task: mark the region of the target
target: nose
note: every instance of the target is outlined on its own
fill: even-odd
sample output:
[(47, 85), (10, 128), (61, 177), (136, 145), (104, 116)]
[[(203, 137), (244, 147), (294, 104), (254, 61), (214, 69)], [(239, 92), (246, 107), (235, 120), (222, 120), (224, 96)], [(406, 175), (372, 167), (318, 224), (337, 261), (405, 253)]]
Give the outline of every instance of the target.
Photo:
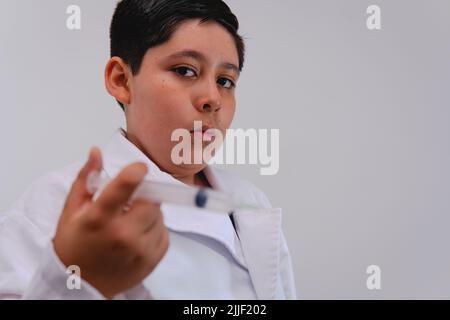
[(218, 87), (217, 83), (214, 81), (205, 82), (201, 84), (200, 92), (194, 104), (196, 108), (199, 112), (216, 112), (221, 109), (221, 96)]

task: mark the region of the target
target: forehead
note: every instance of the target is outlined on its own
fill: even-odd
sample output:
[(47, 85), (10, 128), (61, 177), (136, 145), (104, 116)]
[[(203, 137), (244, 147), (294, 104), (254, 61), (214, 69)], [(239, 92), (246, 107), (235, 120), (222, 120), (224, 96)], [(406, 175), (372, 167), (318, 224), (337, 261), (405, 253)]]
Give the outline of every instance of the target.
[(187, 50), (197, 51), (201, 53), (212, 63), (219, 62), (228, 62), (239, 66), (239, 61), (237, 49), (233, 37), (223, 26), (216, 22), (211, 21), (200, 23), (200, 20), (188, 20), (181, 23), (168, 41), (156, 47), (150, 49), (148, 53), (151, 55), (153, 53), (160, 58), (163, 59), (171, 55), (176, 52)]

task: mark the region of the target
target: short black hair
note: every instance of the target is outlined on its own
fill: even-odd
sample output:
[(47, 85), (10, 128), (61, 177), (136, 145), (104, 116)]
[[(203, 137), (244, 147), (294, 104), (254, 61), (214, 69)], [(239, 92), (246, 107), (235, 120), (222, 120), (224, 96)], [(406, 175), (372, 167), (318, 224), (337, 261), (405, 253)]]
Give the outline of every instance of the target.
[[(244, 64), (245, 48), (243, 38), (238, 34), (239, 24), (238, 20), (227, 5), (221, 0), (121, 0), (117, 5), (112, 20), (110, 30), (110, 53), (111, 57), (117, 56), (124, 60), (130, 67), (133, 75), (138, 74), (145, 54), (150, 48), (168, 41), (179, 25), (187, 19), (201, 19), (200, 23), (215, 21), (227, 29), (235, 41), (239, 59), (239, 68), (241, 72)], [(124, 111), (124, 105), (118, 101), (119, 104)]]

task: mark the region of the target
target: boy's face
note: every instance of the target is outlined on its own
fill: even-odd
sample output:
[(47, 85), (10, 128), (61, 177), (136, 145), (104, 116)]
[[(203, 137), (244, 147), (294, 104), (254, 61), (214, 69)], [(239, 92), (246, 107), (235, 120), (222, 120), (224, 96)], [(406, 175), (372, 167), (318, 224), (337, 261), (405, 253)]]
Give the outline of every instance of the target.
[[(158, 46), (150, 48), (144, 57), (139, 73), (133, 77), (128, 70), (123, 73), (127, 80), (121, 95), (116, 95), (108, 88), (110, 93), (126, 104), (127, 137), (134, 143), (163, 170), (175, 176), (189, 176), (202, 170), (206, 164), (176, 165), (171, 160), (172, 148), (180, 142), (171, 142), (172, 131), (182, 128), (192, 131), (194, 127), (194, 121), (202, 121), (202, 125), (220, 130), (224, 136), (232, 121), (235, 110), (235, 89), (233, 85), (237, 82), (239, 75), (239, 58), (234, 40), (230, 33), (218, 23), (210, 22), (199, 24), (199, 20), (188, 20), (181, 24), (173, 34), (170, 40)], [(203, 148), (209, 143), (203, 141)], [(114, 70), (108, 78), (113, 78)], [(193, 141), (194, 134), (190, 133)]]

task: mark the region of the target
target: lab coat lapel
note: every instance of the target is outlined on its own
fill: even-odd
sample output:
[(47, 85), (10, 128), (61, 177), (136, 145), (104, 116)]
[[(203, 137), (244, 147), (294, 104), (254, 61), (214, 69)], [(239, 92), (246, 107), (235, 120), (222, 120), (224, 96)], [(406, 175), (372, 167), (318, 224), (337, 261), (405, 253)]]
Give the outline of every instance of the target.
[[(279, 269), (279, 252), (281, 237), (281, 208), (263, 208), (259, 209), (245, 209), (236, 210), (233, 215), (240, 240), (243, 253), (255, 290), (259, 299), (275, 299), (277, 280)], [(240, 185), (217, 172), (214, 167), (209, 166), (205, 168), (205, 173), (209, 181), (215, 189), (233, 193), (239, 195), (247, 191), (241, 190)]]
[(281, 236), (281, 208), (274, 209), (242, 210), (237, 210), (234, 214), (237, 231), (239, 235), (243, 252), (252, 281), (256, 292), (259, 299), (267, 300), (270, 299), (275, 299), (277, 280), (279, 265), (279, 252)]

